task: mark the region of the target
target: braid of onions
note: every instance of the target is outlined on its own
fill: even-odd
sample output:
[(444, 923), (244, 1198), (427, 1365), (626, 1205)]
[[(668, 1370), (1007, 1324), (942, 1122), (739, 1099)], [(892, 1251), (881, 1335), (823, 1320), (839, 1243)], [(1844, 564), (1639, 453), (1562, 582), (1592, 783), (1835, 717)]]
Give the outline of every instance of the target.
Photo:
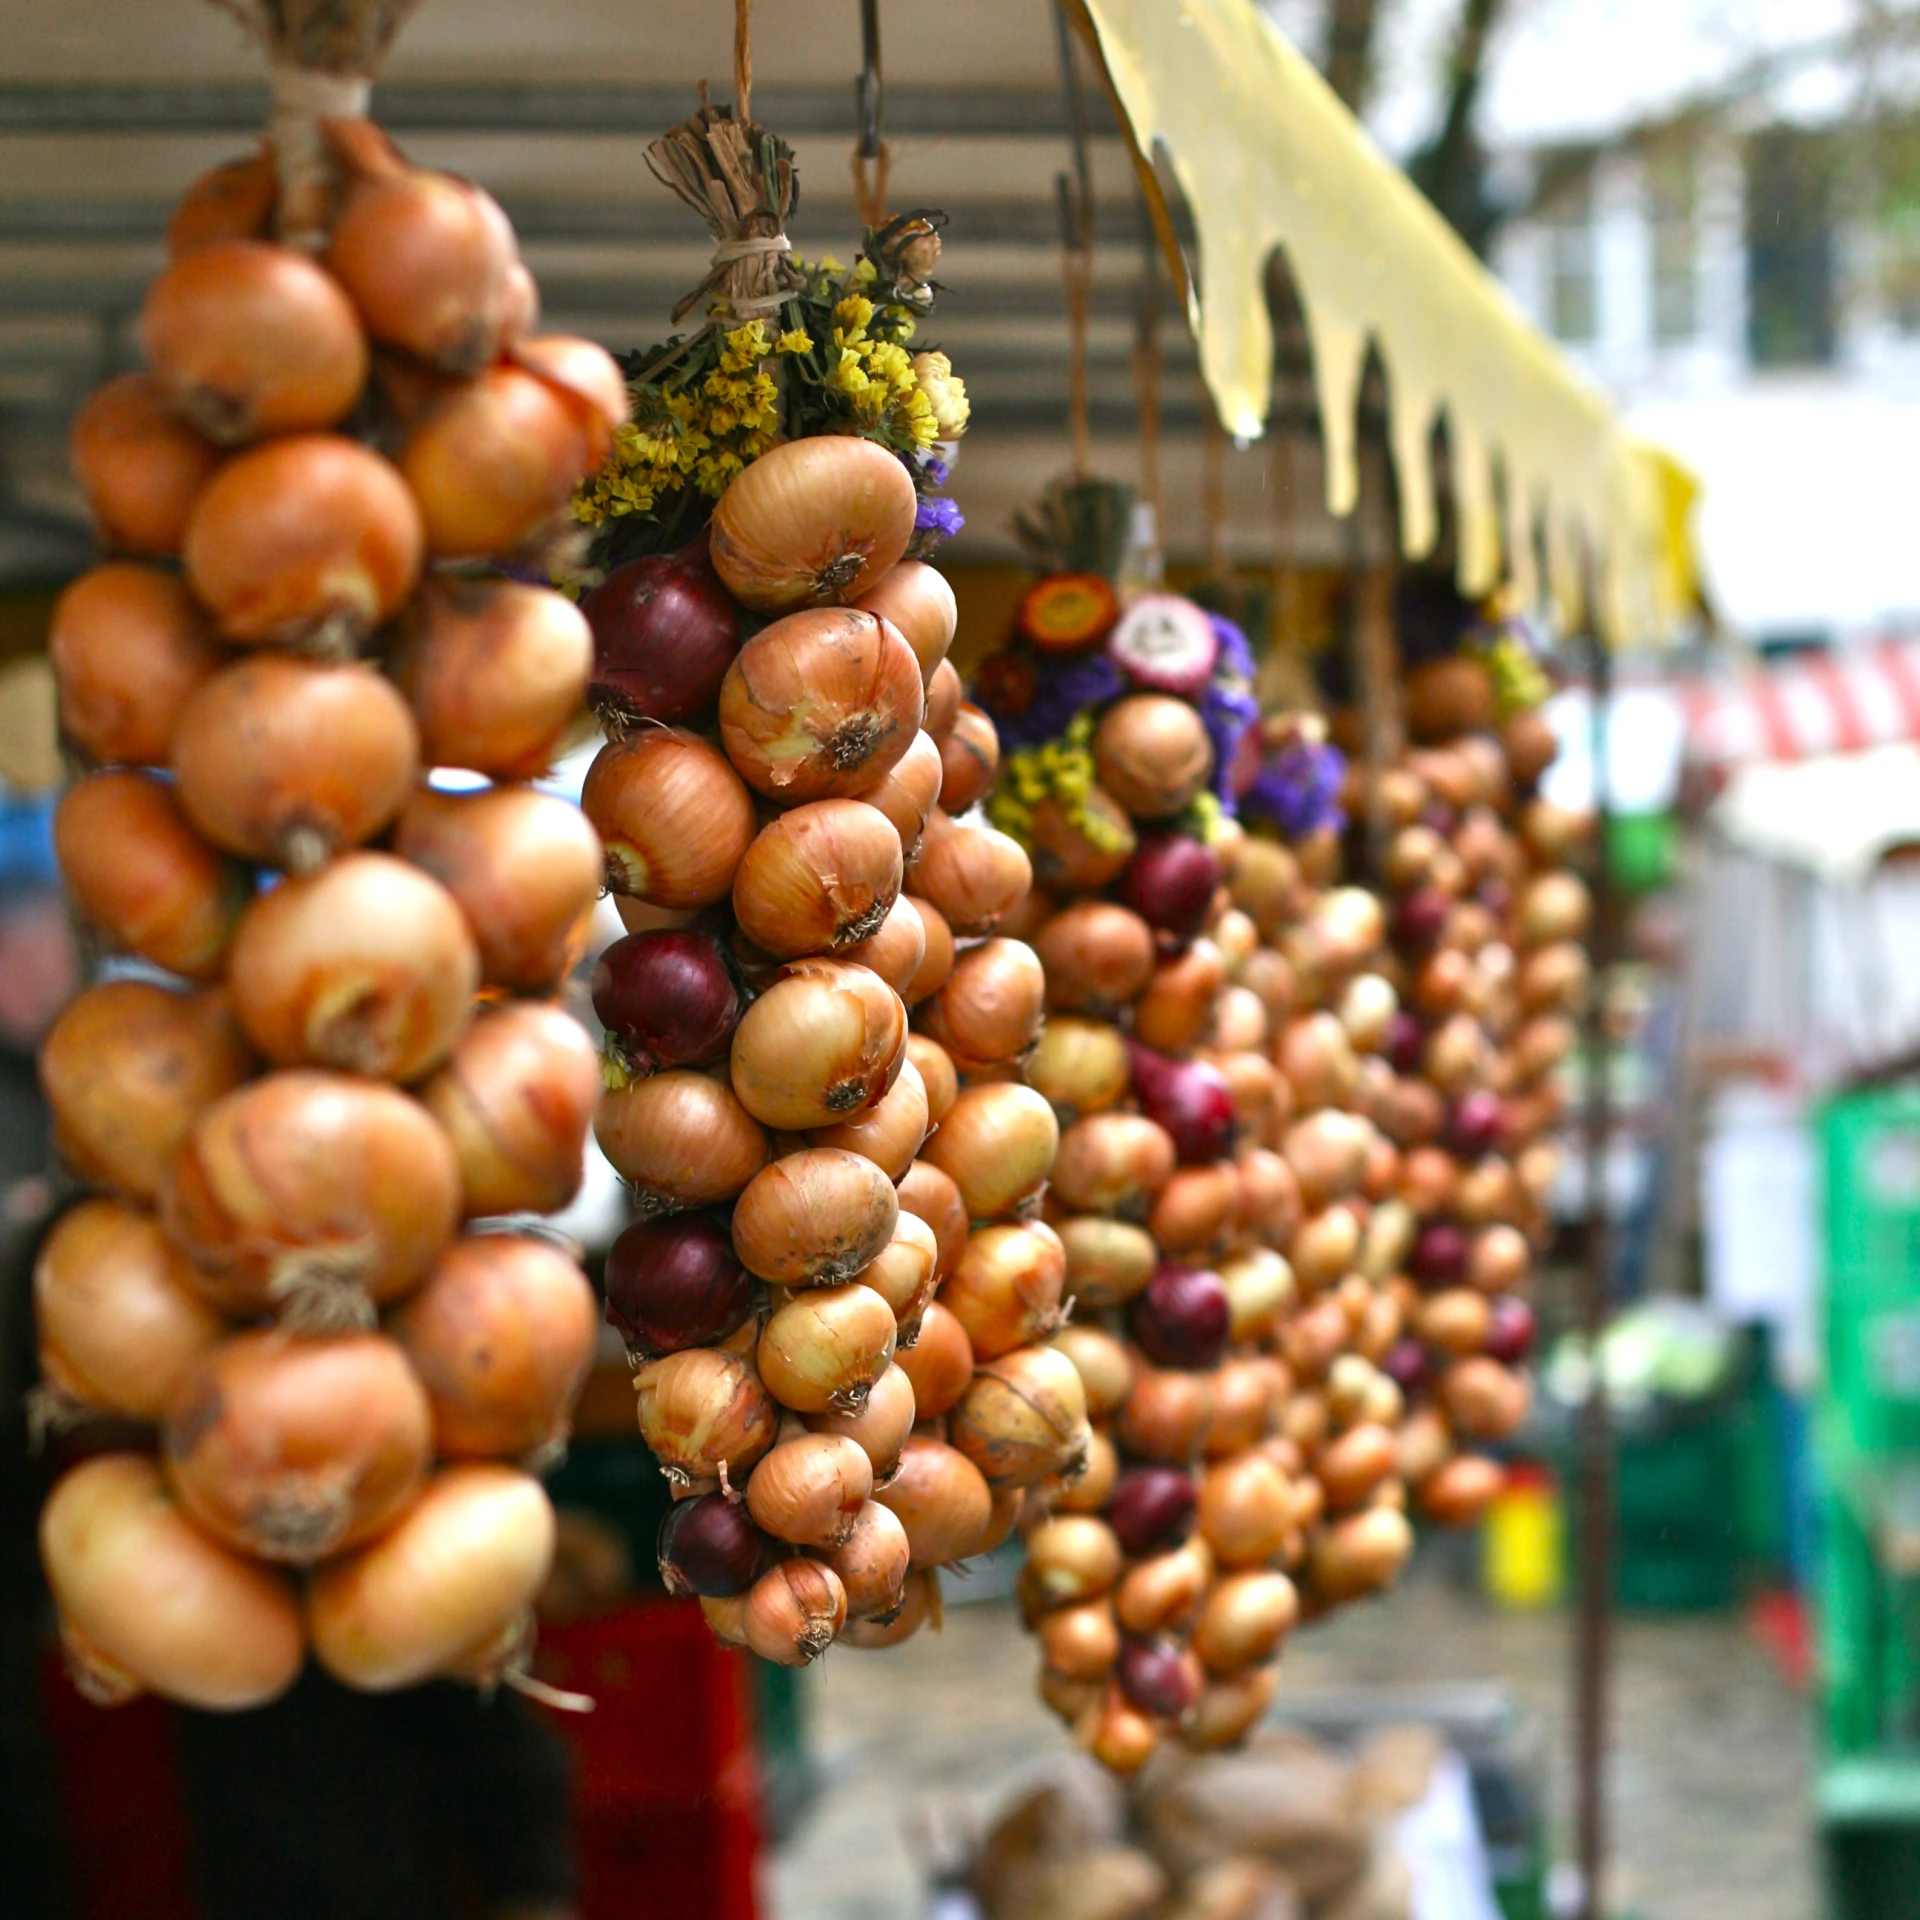
[(518, 1676), (555, 1529), (537, 1471), (561, 1448), (595, 1335), (593, 1292), (572, 1258), (515, 1224), (573, 1197), (599, 1083), (591, 1040), (555, 998), (583, 949), (604, 855), (581, 812), (535, 788), (581, 708), (592, 652), (587, 623), (562, 595), (505, 576), (541, 564), (627, 414), (619, 370), (597, 346), (535, 332), (537, 298), (504, 214), (477, 186), (409, 163), (366, 116), (367, 80), (406, 7), (343, 2), (285, 30), (264, 6), (255, 23), (281, 78), (273, 141), (189, 189), (139, 318), (145, 366), (102, 387), (76, 421), (72, 453), (104, 554), (59, 600), (51, 639), (64, 741), (80, 772), (57, 806), (55, 845), (77, 911), (114, 965), (59, 1016), (39, 1061), (62, 1156), (85, 1193), (50, 1231), (34, 1275), (44, 1414), (56, 1425), (110, 1418), (148, 1425), (151, 1445), (93, 1453), (58, 1478), (41, 1518), (41, 1553), (76, 1679), (100, 1701), (147, 1692), (203, 1709), (251, 1708), (285, 1692), (310, 1653), (341, 1682), (378, 1692), (449, 1674), (484, 1684)]

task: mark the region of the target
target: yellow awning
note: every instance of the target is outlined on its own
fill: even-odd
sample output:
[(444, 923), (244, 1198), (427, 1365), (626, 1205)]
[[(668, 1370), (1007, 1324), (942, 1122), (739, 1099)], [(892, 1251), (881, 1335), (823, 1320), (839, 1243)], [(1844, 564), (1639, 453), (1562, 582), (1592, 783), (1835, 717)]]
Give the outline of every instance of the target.
[[(1358, 501), (1357, 406), (1370, 342), (1386, 368), (1403, 545), (1411, 558), (1431, 551), (1439, 527), (1428, 441), (1437, 417), (1448, 423), (1462, 590), (1478, 595), (1499, 583), (1503, 568), (1497, 469), (1516, 527), (1544, 526), (1549, 590), (1565, 610), (1582, 606), (1583, 552), (1591, 558), (1594, 615), (1613, 642), (1658, 640), (1670, 629), (1693, 584), (1686, 478), (1670, 460), (1623, 432), (1607, 403), (1529, 322), (1427, 201), (1377, 147), (1309, 63), (1248, 0), (1070, 0), (1102, 61), (1138, 154), (1163, 154), (1188, 203), (1197, 236), (1199, 284), (1187, 291), (1203, 374), (1224, 427), (1241, 440), (1261, 435), (1270, 409), (1274, 350), (1267, 295), (1268, 260), (1281, 250), (1305, 315), (1325, 450), (1329, 509), (1348, 514)], [(1517, 537), (1505, 562), (1523, 593), (1534, 590), (1533, 541)]]

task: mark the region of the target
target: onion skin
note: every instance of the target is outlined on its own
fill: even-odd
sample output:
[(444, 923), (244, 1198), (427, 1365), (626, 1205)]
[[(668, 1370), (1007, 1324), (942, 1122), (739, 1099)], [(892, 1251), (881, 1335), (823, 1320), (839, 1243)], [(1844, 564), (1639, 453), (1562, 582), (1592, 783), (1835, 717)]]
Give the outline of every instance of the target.
[(1103, 1596), (1116, 1585), (1122, 1570), (1122, 1550), (1111, 1529), (1102, 1520), (1083, 1516), (1050, 1518), (1027, 1537), (1027, 1564), (1032, 1579), (1049, 1605), (1073, 1604)]
[(47, 642), (58, 690), (60, 725), (68, 739), (99, 763), (151, 766), (166, 765), (179, 715), (193, 692), (223, 661), (207, 623), (180, 581), (159, 569), (122, 562), (94, 568), (67, 587), (54, 605)]
[(1097, 1309), (1120, 1305), (1144, 1288), (1157, 1268), (1159, 1255), (1150, 1235), (1137, 1225), (1096, 1215), (1061, 1220), (1058, 1229), (1067, 1258), (1066, 1291), (1085, 1307)]
[(984, 1227), (972, 1235), (956, 1270), (940, 1288), (941, 1303), (959, 1319), (977, 1359), (991, 1360), (1047, 1337), (1059, 1323), (1067, 1259), (1057, 1233), (1041, 1223)]
[(1506, 1471), (1498, 1462), (1482, 1456), (1461, 1455), (1444, 1462), (1421, 1481), (1417, 1499), (1423, 1514), (1444, 1526), (1458, 1527), (1472, 1524), (1493, 1504), (1506, 1484)]
[(1137, 819), (1164, 820), (1184, 812), (1212, 772), (1213, 752), (1197, 708), (1167, 695), (1137, 693), (1110, 706), (1097, 727), (1091, 744), (1096, 776), (1101, 787)]
[(873, 1163), (890, 1183), (904, 1176), (928, 1136), (930, 1113), (925, 1085), (910, 1058), (903, 1063), (892, 1088), (874, 1106), (850, 1120), (810, 1132), (807, 1139), (814, 1148), (843, 1149)]
[(614, 892), (632, 894), (663, 908), (701, 908), (728, 898), (736, 871), (757, 831), (752, 798), (724, 755), (692, 734), (648, 727), (602, 749), (587, 775), (580, 804), (606, 846), (606, 883)]
[(899, 837), (883, 814), (859, 801), (828, 799), (794, 807), (765, 826), (749, 846), (733, 879), (732, 901), (739, 928), (767, 952), (781, 959), (841, 953), (878, 933), (899, 895), (903, 875)]
[(594, 1011), (606, 1030), (608, 1047), (625, 1075), (637, 1077), (661, 1068), (706, 1065), (726, 1053), (744, 1006), (743, 995), (724, 946), (714, 935), (699, 930), (663, 930), (628, 935), (607, 948), (597, 960), (590, 985)]
[(749, 1008), (734, 1035), (729, 1064), (735, 1095), (766, 1126), (795, 1130), (825, 1127), (875, 1106), (895, 1082), (905, 1061), (906, 1014), (899, 997), (868, 969), (840, 961), (808, 959), (793, 966)]
[(803, 1415), (834, 1410), (857, 1413), (866, 1403), (870, 1390), (892, 1361), (898, 1334), (890, 1305), (871, 1289), (855, 1284), (811, 1288), (790, 1296), (769, 1315), (756, 1346), (756, 1361), (767, 1388), (781, 1405)]
[(905, 859), (916, 857), (928, 822), (938, 804), (943, 777), (941, 750), (930, 734), (918, 732), (903, 755), (876, 784), (862, 788), (856, 797), (885, 815), (898, 833)]
[(1057, 1473), (1071, 1479), (1085, 1466), (1088, 1443), (1087, 1399), (1077, 1371), (1066, 1355), (1044, 1347), (1023, 1349), (977, 1366), (973, 1380), (950, 1414), (951, 1442), (979, 1468), (990, 1487), (998, 1489), (1026, 1487)]
[(446, 1467), (394, 1529), (359, 1553), (317, 1570), (308, 1589), (307, 1616), (315, 1657), (334, 1678), (362, 1692), (389, 1692), (456, 1669), (486, 1651), (526, 1614), (552, 1563), (556, 1532), (553, 1510), (537, 1480), (510, 1468), (476, 1463)]
[(422, 1281), (453, 1234), (458, 1208), (458, 1171), (451, 1144), (423, 1107), (394, 1088), (320, 1072), (287, 1072), (250, 1082), (203, 1112), (170, 1172), (160, 1200), (167, 1233), (192, 1258), (201, 1295), (225, 1313), (258, 1314), (284, 1306), (298, 1320), (318, 1309), (321, 1324), (365, 1313), (366, 1303), (396, 1300)]
[(174, 206), (167, 229), (168, 256), (177, 258), (199, 247), (230, 239), (263, 237), (270, 229), (278, 196), (278, 181), (271, 151), (263, 144), (254, 154), (220, 165), (195, 180)]
[(1181, 1742), (1193, 1751), (1213, 1751), (1235, 1746), (1264, 1716), (1277, 1689), (1280, 1675), (1277, 1665), (1256, 1666), (1233, 1678), (1212, 1680), (1204, 1689), (1194, 1712), (1180, 1730)]
[(821, 436), (785, 442), (739, 473), (713, 509), (712, 562), (734, 597), (757, 612), (774, 614), (853, 601), (872, 589), (902, 557), (913, 530), (917, 506), (914, 485), (903, 462), (874, 443), (845, 436)]
[(940, 745), (943, 768), (940, 804), (949, 815), (961, 815), (982, 799), (992, 786), (999, 764), (998, 738), (991, 720), (978, 706), (964, 702)]
[(719, 1484), (723, 1471), (743, 1485), (753, 1465), (776, 1442), (780, 1413), (750, 1361), (736, 1354), (709, 1348), (691, 1347), (646, 1364), (635, 1377), (636, 1415), (640, 1432), (673, 1488), (704, 1491)]
[(549, 992), (571, 971), (583, 954), (604, 868), (599, 838), (580, 810), (560, 798), (515, 785), (464, 793), (418, 792), (402, 816), (394, 840), (395, 852), (443, 884), (459, 906), (474, 937), (485, 983), (516, 992)]
[(1063, 1132), (1052, 1172), (1053, 1191), (1062, 1203), (1084, 1213), (1113, 1217), (1142, 1216), (1157, 1193), (1173, 1175), (1176, 1155), (1166, 1132), (1140, 1115), (1102, 1112), (1077, 1121)]
[(957, 1317), (936, 1299), (926, 1307), (915, 1343), (896, 1352), (895, 1369), (906, 1374), (913, 1388), (918, 1418), (923, 1421), (937, 1419), (951, 1410), (971, 1382), (975, 1364), (971, 1346)]
[(1116, 1438), (1133, 1454), (1150, 1461), (1183, 1465), (1193, 1460), (1203, 1451), (1212, 1419), (1211, 1376), (1200, 1372), (1152, 1368), (1143, 1363), (1137, 1365), (1132, 1390), (1114, 1423)]
[(182, 996), (145, 981), (106, 981), (69, 1002), (42, 1043), (38, 1075), (52, 1112), (55, 1143), (65, 1162), (82, 1178), (150, 1202), (200, 1113), (247, 1078), (252, 1063), (224, 994), (214, 991)]
[(954, 1448), (938, 1440), (915, 1435), (904, 1447), (899, 1473), (890, 1485), (877, 1490), (872, 1498), (890, 1510), (903, 1525), (909, 1541), (911, 1565), (916, 1571), (946, 1565), (978, 1553), (991, 1522), (992, 1496), (987, 1483), (973, 1463)]
[(806, 1666), (835, 1641), (846, 1621), (847, 1595), (838, 1575), (818, 1561), (802, 1558), (778, 1563), (760, 1578), (746, 1599), (743, 1621), (747, 1646), (761, 1658), (785, 1667)]
[(337, 651), (358, 643), (400, 609), (419, 579), (423, 556), (420, 508), (401, 474), (377, 453), (339, 435), (305, 434), (271, 440), (235, 456), (206, 484), (194, 504), (182, 544), (187, 582), (228, 640), (249, 644), (318, 643)]
[(1030, 1088), (1017, 1085), (988, 1085), (962, 1091), (941, 1127), (924, 1149), (924, 1157), (953, 1178), (970, 1218), (987, 1219), (1006, 1214), (1034, 1196), (1044, 1184), (1061, 1140), (1058, 1123), (1044, 1099)]
[(1210, 1467), (1201, 1482), (1197, 1507), (1200, 1532), (1224, 1569), (1253, 1569), (1267, 1564), (1279, 1554), (1294, 1523), (1290, 1486), (1280, 1467), (1265, 1455), (1254, 1451)]
[(886, 1173), (862, 1156), (837, 1148), (816, 1148), (783, 1156), (763, 1169), (740, 1195), (734, 1210), (732, 1232), (735, 1255), (762, 1280), (789, 1287), (839, 1284), (859, 1274), (890, 1241), (899, 1212), (898, 1197)]
[(910, 1547), (904, 1526), (891, 1510), (871, 1498), (859, 1508), (847, 1539), (819, 1556), (839, 1576), (846, 1590), (848, 1619), (889, 1622), (904, 1611)]
[(1131, 1072), (1125, 1040), (1119, 1030), (1105, 1022), (1063, 1015), (1047, 1022), (1022, 1069), (1027, 1082), (1047, 1098), (1064, 1124), (1114, 1106), (1130, 1090)]
[(574, 1261), (544, 1240), (491, 1233), (466, 1237), (453, 1245), (425, 1285), (402, 1304), (390, 1332), (411, 1361), (431, 1401), (435, 1453), (442, 1458), (499, 1457), (545, 1459), (566, 1444), (572, 1408), (592, 1360), (599, 1308), (592, 1289)]
[(867, 1454), (852, 1440), (842, 1435), (809, 1431), (781, 1440), (755, 1467), (746, 1487), (747, 1507), (757, 1526), (774, 1538), (801, 1547), (829, 1548), (845, 1544), (851, 1537), (857, 1516), (872, 1491), (873, 1473)]
[(630, 1356), (659, 1357), (672, 1352), (723, 1341), (753, 1315), (761, 1299), (759, 1286), (735, 1258), (727, 1229), (713, 1217), (697, 1213), (631, 1223), (614, 1242), (605, 1261), (606, 1318), (626, 1342)]
[(185, 1257), (167, 1243), (152, 1218), (112, 1200), (88, 1200), (68, 1210), (44, 1240), (34, 1266), (34, 1306), (42, 1375), (55, 1391), (78, 1406), (156, 1423), (167, 1410), (177, 1381), (224, 1335), (224, 1324), (198, 1298)]
[(907, 1373), (897, 1363), (877, 1379), (862, 1410), (852, 1414), (831, 1410), (801, 1416), (810, 1432), (842, 1434), (859, 1445), (871, 1464), (875, 1487), (888, 1485), (900, 1465), (902, 1451), (912, 1431), (916, 1414), (915, 1392)]
[(251, 904), (233, 941), (230, 978), (236, 1015), (251, 1044), (279, 1066), (316, 1065), (401, 1081), (417, 1079), (444, 1061), (467, 1028), (480, 978), (480, 954), (458, 904), (445, 888), (415, 867), (389, 855), (361, 851), (334, 861), (312, 877), (290, 879)]
[(357, 313), (339, 282), (302, 251), (246, 238), (204, 245), (172, 263), (147, 289), (138, 325), (142, 351), (168, 401), (190, 424), (220, 445), (235, 445), (260, 436), (331, 428), (352, 409), (368, 371), (368, 347)]
[(1331, 1605), (1357, 1598), (1390, 1584), (1411, 1554), (1414, 1536), (1404, 1515), (1390, 1508), (1373, 1507), (1339, 1522), (1318, 1536), (1309, 1553), (1308, 1576), (1314, 1598)]
[(583, 1180), (585, 1144), (601, 1090), (599, 1061), (582, 1026), (556, 1006), (528, 1001), (482, 1013), (440, 1070), (420, 1090), (420, 1098), (453, 1143), (459, 1167), (463, 1216), (472, 1218), (519, 1212), (555, 1212), (572, 1202)]
[(711, 566), (703, 539), (673, 553), (647, 556), (616, 567), (580, 604), (592, 632), (595, 654), (591, 691), (594, 706), (611, 725), (647, 720), (668, 724), (707, 725), (741, 640), (739, 613)]
[(56, 1604), (89, 1653), (105, 1661), (109, 1675), (202, 1710), (231, 1711), (261, 1706), (287, 1691), (299, 1674), (305, 1650), (298, 1603), (287, 1577), (211, 1542), (180, 1513), (155, 1462), (137, 1454), (103, 1454), (83, 1463), (59, 1480), (40, 1515), (40, 1554)]
[(220, 451), (170, 413), (151, 374), (127, 372), (97, 389), (77, 415), (69, 437), (72, 465), (104, 545), (128, 553), (161, 556), (180, 551), (195, 502), (220, 463)]
[(946, 919), (932, 903), (907, 893), (904, 897), (921, 919), (925, 941), (925, 957), (902, 996), (909, 1006), (917, 1005), (939, 991), (950, 977), (957, 959), (953, 931)]
[(943, 1281), (950, 1275), (963, 1253), (969, 1230), (968, 1214), (958, 1187), (950, 1175), (924, 1159), (915, 1159), (897, 1185), (902, 1211), (917, 1216), (933, 1230), (938, 1248), (937, 1276)]
[(195, 827), (222, 849), (252, 862), (309, 872), (344, 847), (358, 846), (391, 825), (412, 792), (419, 772), (417, 733), (410, 712), (392, 682), (370, 667), (325, 665), (264, 653), (232, 666), (202, 683), (181, 711), (170, 754), (178, 796)]
[(56, 806), (53, 827), (55, 852), (78, 912), (105, 935), (152, 964), (192, 980), (209, 981), (221, 972), (247, 893), (243, 875), (194, 833), (171, 790), (144, 773), (117, 771), (92, 775), (69, 787)]
[(558, 593), (512, 581), (441, 576), (427, 580), (403, 613), (389, 668), (414, 713), (425, 764), (468, 768), (498, 779), (534, 778), (547, 771), (582, 706), (592, 654), (592, 638), (580, 610)]
[(957, 627), (957, 606), (951, 585), (937, 568), (922, 561), (902, 560), (889, 570), (855, 603), (858, 607), (892, 623), (911, 647), (920, 665), (924, 682), (946, 658)]
[(908, 890), (933, 903), (955, 934), (965, 937), (990, 935), (1033, 885), (1031, 860), (1017, 841), (993, 828), (956, 824), (938, 809), (928, 821), (918, 856), (908, 874)]
[(752, 788), (782, 805), (853, 796), (879, 782), (905, 756), (921, 725), (925, 699), (917, 663), (903, 638), (889, 623), (853, 609), (822, 609), (790, 615), (765, 628), (741, 648), (728, 671), (719, 695), (720, 734), (728, 758)]
[(1173, 830), (1152, 833), (1139, 845), (1120, 877), (1119, 886), (1124, 903), (1152, 926), (1181, 943), (1196, 937), (1207, 923), (1222, 876), (1222, 861), (1212, 847), (1191, 835)]
[(765, 1570), (769, 1545), (744, 1512), (742, 1504), (717, 1493), (700, 1495), (676, 1502), (664, 1517), (659, 1534), (658, 1562), (663, 1584), (670, 1594), (728, 1599), (746, 1593)]
[(958, 1077), (952, 1058), (938, 1042), (925, 1034), (910, 1033), (908, 1040), (908, 1063), (914, 1067), (921, 1080), (926, 1099), (928, 1122), (935, 1127), (946, 1117), (959, 1093)]
[(265, 1559), (303, 1566), (348, 1550), (387, 1530), (414, 1500), (426, 1478), (433, 1437), (427, 1395), (397, 1345), (374, 1333), (302, 1339), (271, 1331), (242, 1333), (210, 1352), (179, 1384), (163, 1430), (163, 1459), (169, 1482), (189, 1514), (227, 1545)]
[(1023, 1058), (1038, 1037), (1043, 1019), (1046, 981), (1041, 964), (1033, 949), (1017, 940), (993, 937), (959, 954), (952, 975), (923, 1015), (928, 1031), (968, 1070)]
[(766, 1163), (769, 1147), (765, 1131), (720, 1078), (690, 1069), (660, 1073), (603, 1095), (594, 1125), (595, 1137), (609, 1161), (655, 1211), (711, 1205), (734, 1198)]

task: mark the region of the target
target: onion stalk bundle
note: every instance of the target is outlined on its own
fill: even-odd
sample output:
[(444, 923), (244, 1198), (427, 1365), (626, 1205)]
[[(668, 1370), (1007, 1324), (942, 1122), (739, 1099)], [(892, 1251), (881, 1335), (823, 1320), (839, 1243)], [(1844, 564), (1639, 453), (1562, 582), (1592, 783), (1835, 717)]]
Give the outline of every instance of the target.
[[(592, 344), (533, 334), (533, 288), (502, 212), (477, 186), (409, 164), (366, 117), (367, 79), (405, 7), (344, 0), (325, 19), (244, 6), (285, 82), (271, 147), (190, 189), (140, 319), (146, 369), (103, 388), (75, 427), (74, 459), (110, 558), (63, 596), (53, 646), (65, 726), (85, 769), (59, 805), (58, 851), (77, 905), (99, 939), (183, 980), (96, 985), (57, 1022), (41, 1062), (63, 1153), (97, 1189), (50, 1237), (36, 1278), (43, 1364), (56, 1410), (153, 1423), (160, 1456), (104, 1455), (62, 1479), (47, 1506), (42, 1552), (78, 1675), (100, 1698), (148, 1691), (203, 1708), (257, 1705), (290, 1686), (307, 1648), (347, 1684), (378, 1690), (441, 1675), (516, 1679), (554, 1542), (551, 1508), (527, 1471), (562, 1444), (592, 1338), (592, 1293), (572, 1258), (537, 1238), (456, 1234), (463, 1219), (564, 1206), (578, 1189), (598, 1078), (590, 1042), (556, 1003), (599, 888), (601, 847), (582, 814), (519, 783), (546, 770), (582, 706), (592, 654), (585, 620), (560, 594), (441, 564), (540, 556), (627, 410), (618, 368)], [(441, 764), (500, 783), (456, 798), (425, 784)], [(166, 1607), (152, 1607), (153, 1554), (174, 1564)], [(304, 1606), (285, 1568), (315, 1569)], [(329, 70), (303, 62), (317, 37)]]

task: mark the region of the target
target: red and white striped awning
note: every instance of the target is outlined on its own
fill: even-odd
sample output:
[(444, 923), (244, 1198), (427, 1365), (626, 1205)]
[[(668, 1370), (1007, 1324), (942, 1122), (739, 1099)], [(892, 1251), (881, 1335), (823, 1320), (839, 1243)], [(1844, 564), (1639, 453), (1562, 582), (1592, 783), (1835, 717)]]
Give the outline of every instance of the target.
[(1844, 654), (1809, 657), (1726, 686), (1694, 681), (1676, 688), (1685, 717), (1688, 757), (1696, 766), (1716, 771), (1756, 760), (1798, 760), (1920, 739), (1920, 640)]

